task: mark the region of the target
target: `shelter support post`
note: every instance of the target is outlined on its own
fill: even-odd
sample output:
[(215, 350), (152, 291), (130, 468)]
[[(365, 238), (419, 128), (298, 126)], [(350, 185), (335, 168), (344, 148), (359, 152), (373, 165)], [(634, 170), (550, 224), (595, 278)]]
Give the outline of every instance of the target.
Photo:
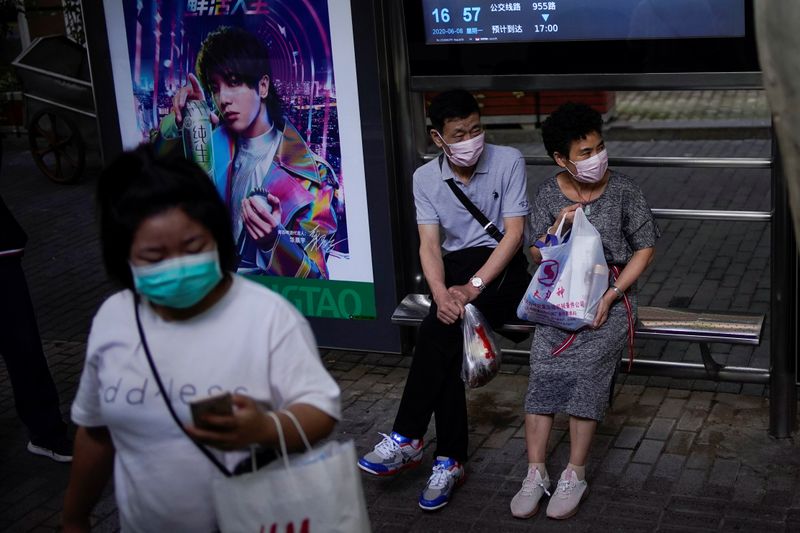
[(798, 258), (796, 242), (794, 236), (786, 186), (780, 152), (775, 138), (773, 135), (772, 198), (773, 215), (771, 229), (771, 246), (772, 250), (771, 271), (771, 320), (770, 349), (771, 353), (770, 372), (770, 416), (769, 431), (771, 436), (778, 438), (788, 438), (797, 427), (797, 323), (797, 307), (798, 301), (797, 286)]

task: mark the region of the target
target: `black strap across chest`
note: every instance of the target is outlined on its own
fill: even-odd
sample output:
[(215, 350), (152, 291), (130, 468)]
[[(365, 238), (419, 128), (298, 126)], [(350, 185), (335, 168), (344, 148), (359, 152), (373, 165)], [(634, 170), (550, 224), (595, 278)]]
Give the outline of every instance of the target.
[[(483, 213), (466, 195), (458, 186), (455, 182), (453, 178), (445, 179), (445, 181), (453, 193), (469, 212), (479, 223), (488, 234), (498, 242), (505, 236)], [(439, 156), (439, 162), (440, 170), (442, 170), (444, 154)]]

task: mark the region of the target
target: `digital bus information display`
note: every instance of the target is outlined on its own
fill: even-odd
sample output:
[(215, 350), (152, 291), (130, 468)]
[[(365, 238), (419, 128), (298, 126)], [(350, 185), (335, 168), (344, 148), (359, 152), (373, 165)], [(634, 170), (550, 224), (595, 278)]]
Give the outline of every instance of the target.
[(745, 19), (744, 0), (562, 0), (501, 2), (485, 0), (422, 0), (427, 44), (499, 42), (614, 40), (720, 38), (736, 38), (745, 36)]

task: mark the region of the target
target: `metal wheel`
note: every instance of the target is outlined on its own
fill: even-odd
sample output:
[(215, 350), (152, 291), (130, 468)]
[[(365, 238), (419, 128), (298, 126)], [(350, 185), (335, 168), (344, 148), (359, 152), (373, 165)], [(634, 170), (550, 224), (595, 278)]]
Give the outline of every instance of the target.
[(58, 183), (72, 183), (79, 179), (85, 166), (86, 148), (80, 132), (74, 122), (67, 116), (53, 109), (47, 109), (37, 112), (31, 119), (28, 126), (30, 149), (34, 160), (39, 169), (51, 180)]

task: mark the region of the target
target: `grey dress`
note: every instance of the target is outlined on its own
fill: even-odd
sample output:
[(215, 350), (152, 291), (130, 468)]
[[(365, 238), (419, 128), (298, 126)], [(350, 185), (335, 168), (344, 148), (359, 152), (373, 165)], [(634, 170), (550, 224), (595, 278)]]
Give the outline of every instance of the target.
[[(611, 306), (606, 323), (598, 329), (585, 328), (579, 331), (568, 347), (556, 355), (552, 353), (566, 343), (572, 332), (545, 325), (537, 325), (531, 349), (529, 384), (525, 402), (526, 412), (530, 414), (549, 414), (564, 412), (574, 416), (601, 421), (609, 399), (610, 386), (623, 350), (627, 347), (628, 316), (624, 302), (620, 299)], [(642, 192), (632, 179), (612, 170), (606, 189), (599, 197), (586, 205), (587, 218), (601, 235), (606, 261), (623, 269), (636, 250), (653, 247), (660, 232)], [(530, 221), (529, 246), (554, 223), (561, 209), (575, 203), (562, 193), (555, 176), (542, 183), (537, 192)], [(627, 292), (636, 320), (637, 288), (635, 283)]]

